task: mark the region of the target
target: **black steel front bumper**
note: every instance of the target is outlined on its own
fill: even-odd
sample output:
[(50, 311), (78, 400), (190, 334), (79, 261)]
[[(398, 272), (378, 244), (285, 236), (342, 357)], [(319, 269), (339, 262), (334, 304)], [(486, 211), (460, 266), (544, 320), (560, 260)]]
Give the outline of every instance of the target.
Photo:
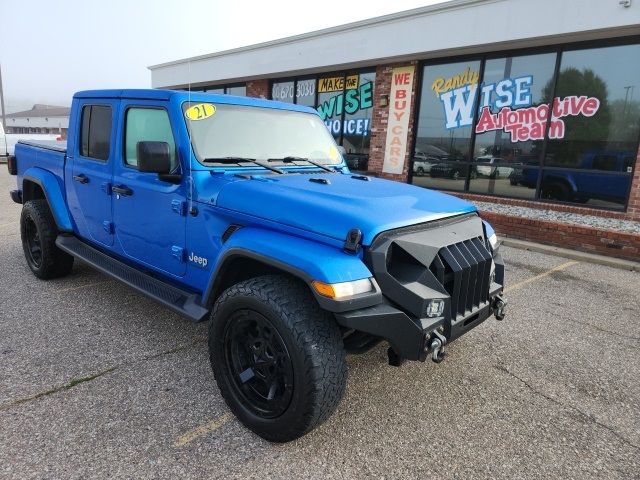
[(387, 302), (382, 304), (352, 311), (335, 314), (338, 323), (345, 328), (367, 333), (373, 336), (386, 340), (396, 353), (404, 359), (424, 361), (431, 352), (430, 345), (436, 331), (444, 335), (448, 344), (482, 323), (488, 318), (494, 314), (496, 300), (502, 292), (502, 286), (494, 284), (497, 288), (490, 294), (490, 300), (474, 311), (465, 316), (458, 317), (454, 322), (443, 317), (429, 318), (414, 318)]
[[(504, 265), (500, 254), (491, 250), (482, 222), (476, 214), (469, 214), (445, 220), (382, 233), (372, 244), (365, 254), (365, 259), (381, 288), (384, 299), (382, 304), (335, 314), (338, 323), (346, 330), (359, 332), (388, 341), (395, 355), (404, 359), (425, 361), (434, 345), (449, 343), (471, 330), (493, 315), (500, 319), (504, 318), (504, 300), (502, 296), (504, 284)], [(428, 304), (435, 298), (445, 303), (441, 316), (430, 318)]]

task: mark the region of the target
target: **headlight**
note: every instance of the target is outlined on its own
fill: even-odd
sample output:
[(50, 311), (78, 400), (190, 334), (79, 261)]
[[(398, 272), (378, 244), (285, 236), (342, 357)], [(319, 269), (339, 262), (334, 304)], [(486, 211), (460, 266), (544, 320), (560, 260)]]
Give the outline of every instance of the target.
[(365, 279), (331, 284), (313, 280), (312, 285), (318, 294), (329, 298), (338, 299), (364, 293), (375, 291), (373, 283), (369, 277)]
[(488, 240), (491, 247), (492, 251), (495, 251), (498, 247), (498, 239), (496, 234), (494, 232), (489, 238)]

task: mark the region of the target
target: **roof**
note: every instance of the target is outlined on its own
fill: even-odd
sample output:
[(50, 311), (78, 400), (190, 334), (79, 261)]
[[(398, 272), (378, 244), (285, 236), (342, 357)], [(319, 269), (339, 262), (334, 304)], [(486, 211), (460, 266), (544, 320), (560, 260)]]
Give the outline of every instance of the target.
[(70, 107), (57, 106), (42, 104), (34, 104), (32, 109), (24, 111), (11, 113), (6, 115), (6, 118), (24, 118), (47, 117), (68, 117), (70, 113)]
[(640, 7), (625, 8), (616, 1), (586, 0), (537, 0), (533, 9), (531, 0), (452, 0), (437, 4), (244, 47), (188, 58), (151, 66), (152, 87), (181, 88), (187, 86), (210, 86), (268, 78), (286, 78), (294, 76), (314, 75), (350, 69), (371, 68), (379, 65), (420, 60), (449, 58), (454, 55), (476, 54), (506, 50), (637, 35), (640, 31)]
[(153, 100), (176, 101), (177, 103), (188, 102), (209, 102), (219, 104), (241, 105), (303, 112), (317, 114), (316, 110), (309, 107), (258, 98), (237, 96), (222, 94), (217, 94), (194, 91), (159, 89), (125, 89), (121, 90), (109, 89), (104, 90), (90, 90), (77, 92), (73, 98), (118, 99), (130, 99)]

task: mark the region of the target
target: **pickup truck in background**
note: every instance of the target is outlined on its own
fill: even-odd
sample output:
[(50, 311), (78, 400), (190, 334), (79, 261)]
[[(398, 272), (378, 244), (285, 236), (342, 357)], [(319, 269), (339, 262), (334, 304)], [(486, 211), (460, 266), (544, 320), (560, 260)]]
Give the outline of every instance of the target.
[(13, 155), (15, 150), (15, 145), (21, 140), (59, 140), (61, 139), (60, 135), (52, 134), (6, 134), (3, 127), (2, 123), (0, 123), (0, 157), (4, 157), (9, 155)]
[(410, 185), (351, 173), (317, 111), (304, 106), (243, 97), (163, 90), (103, 90), (79, 92), (73, 98), (67, 143), (20, 142), (8, 163), (9, 172), (17, 176), (17, 187), (10, 196), (23, 205), (19, 228), (26, 261), (37, 278), (48, 279), (69, 274), (76, 258), (197, 322), (210, 320), (208, 348), (215, 379), (230, 409), (246, 426), (269, 441), (290, 441), (310, 431), (333, 412), (346, 389), (346, 354), (366, 352), (381, 341), (388, 342), (389, 364), (399, 365), (406, 360), (441, 362), (446, 345), (491, 317), (505, 318), (504, 267), (495, 233), (473, 205), (451, 196)]
[[(545, 170), (542, 180), (541, 189), (541, 198), (552, 200), (585, 203), (591, 200), (598, 200), (621, 204), (625, 203), (631, 183), (633, 167), (635, 163), (635, 155), (627, 151), (589, 151), (582, 154), (578, 167), (570, 168), (557, 168)], [(513, 185), (521, 185), (531, 188), (536, 188), (539, 174), (539, 169), (536, 162), (535, 166), (528, 167), (524, 165), (515, 168), (510, 180)]]

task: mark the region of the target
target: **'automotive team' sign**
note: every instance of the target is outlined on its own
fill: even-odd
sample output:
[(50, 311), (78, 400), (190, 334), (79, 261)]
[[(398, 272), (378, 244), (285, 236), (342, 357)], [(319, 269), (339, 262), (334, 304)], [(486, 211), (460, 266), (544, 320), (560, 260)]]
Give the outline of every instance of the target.
[(402, 174), (407, 145), (409, 119), (411, 115), (411, 95), (414, 78), (414, 66), (393, 68), (392, 76), (389, 111), (386, 142), (383, 169), (383, 173)]
[(569, 116), (593, 117), (601, 106), (598, 98), (584, 95), (580, 96), (575, 95), (554, 98), (552, 104), (542, 103), (538, 105), (533, 104), (531, 91), (534, 79), (532, 75), (526, 75), (513, 78), (505, 78), (495, 83), (482, 84), (478, 88), (479, 74), (468, 67), (464, 72), (449, 78), (436, 78), (431, 87), (443, 104), (446, 130), (472, 126), (476, 97), (480, 97), (479, 118), (474, 130), (477, 134), (497, 130), (501, 130), (509, 134), (511, 142), (543, 139), (548, 124), (548, 139), (560, 139), (565, 137), (566, 126), (562, 118)]

